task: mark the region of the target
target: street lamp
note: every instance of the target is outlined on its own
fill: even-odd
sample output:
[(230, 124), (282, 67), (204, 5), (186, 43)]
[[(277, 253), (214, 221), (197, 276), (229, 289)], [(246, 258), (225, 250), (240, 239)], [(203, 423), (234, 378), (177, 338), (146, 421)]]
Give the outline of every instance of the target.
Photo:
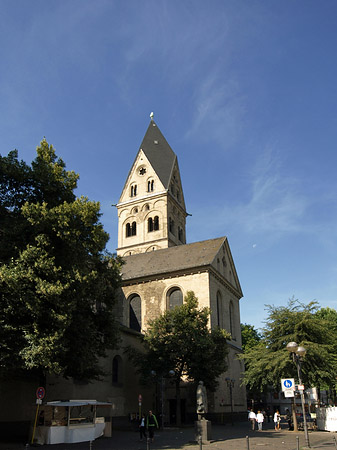
[(231, 414), (231, 423), (233, 426), (233, 399), (232, 390), (234, 386), (235, 380), (227, 377), (226, 379), (225, 379), (230, 390), (230, 396)]
[[(303, 346), (298, 346), (297, 342), (289, 342), (286, 347), (289, 352), (293, 354), (293, 360), (297, 368), (299, 385), (302, 385), (301, 368), (301, 357), (305, 356), (306, 350)], [(306, 444), (310, 449), (308, 430), (305, 411), (304, 394), (303, 389), (299, 389), (301, 398), (302, 407), (303, 421), (305, 437)]]

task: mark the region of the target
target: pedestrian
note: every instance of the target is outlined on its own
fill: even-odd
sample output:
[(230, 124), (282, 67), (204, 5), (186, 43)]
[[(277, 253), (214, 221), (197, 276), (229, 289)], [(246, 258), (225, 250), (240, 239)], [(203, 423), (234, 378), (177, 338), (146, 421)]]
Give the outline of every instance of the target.
[(262, 411), (258, 411), (257, 415), (256, 416), (256, 421), (258, 425), (258, 431), (262, 431), (262, 427), (264, 419), (264, 415), (260, 412)]
[(280, 414), (278, 410), (276, 410), (276, 412), (274, 413), (274, 417), (273, 419), (275, 428), (275, 432), (276, 431), (280, 430), (280, 421), (281, 419)]
[(146, 422), (145, 414), (142, 414), (142, 416), (140, 420), (139, 428), (140, 434), (140, 440), (144, 439), (143, 438), (143, 437), (147, 438), (146, 427), (145, 420)]
[(293, 429), (292, 424), (292, 416), (289, 410), (290, 409), (286, 409), (286, 418), (288, 425), (288, 430), (291, 431)]
[(248, 417), (248, 419), (251, 423), (251, 428), (253, 432), (255, 429), (256, 415), (252, 408), (249, 412)]
[(154, 431), (156, 427), (158, 430), (158, 423), (156, 417), (152, 412), (150, 409), (148, 416), (147, 417), (147, 428), (149, 433), (149, 437), (151, 440), (152, 443), (154, 439)]

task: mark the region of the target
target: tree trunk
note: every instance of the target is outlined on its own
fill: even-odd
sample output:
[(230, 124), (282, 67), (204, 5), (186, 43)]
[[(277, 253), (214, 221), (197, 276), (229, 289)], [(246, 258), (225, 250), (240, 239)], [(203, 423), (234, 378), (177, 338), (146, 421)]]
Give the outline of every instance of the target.
[(176, 425), (180, 427), (181, 425), (181, 407), (180, 388), (180, 379), (181, 378), (177, 379), (175, 383), (176, 391)]
[(293, 426), (293, 430), (297, 432), (298, 430), (297, 419), (296, 412), (295, 397), (292, 397), (292, 404), (291, 406), (292, 410)]

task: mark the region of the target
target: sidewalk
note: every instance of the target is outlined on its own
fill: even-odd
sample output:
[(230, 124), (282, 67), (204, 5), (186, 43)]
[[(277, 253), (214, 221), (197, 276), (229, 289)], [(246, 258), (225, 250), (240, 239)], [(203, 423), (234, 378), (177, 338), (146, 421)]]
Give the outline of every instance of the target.
[[(203, 450), (248, 450), (248, 444), (247, 435), (249, 439), (249, 450), (297, 450), (296, 436), (298, 436), (301, 450), (305, 447), (304, 432), (292, 432), (285, 429), (277, 432), (273, 427), (273, 423), (264, 423), (264, 431), (251, 431), (248, 422), (231, 425), (212, 425), (212, 439), (209, 443), (201, 445)], [(113, 431), (113, 438), (100, 438), (92, 443), (92, 450), (187, 450), (200, 450), (200, 445), (195, 442), (194, 427), (180, 429), (174, 428), (156, 432), (154, 442), (147, 447), (146, 441), (140, 441), (138, 432), (128, 431)], [(334, 437), (337, 441), (337, 433), (332, 433), (320, 431), (310, 431), (309, 436), (310, 445), (312, 449), (336, 450)], [(39, 446), (40, 450), (90, 450), (90, 442), (72, 444), (60, 444)], [(0, 450), (24, 450), (24, 443), (0, 443)]]

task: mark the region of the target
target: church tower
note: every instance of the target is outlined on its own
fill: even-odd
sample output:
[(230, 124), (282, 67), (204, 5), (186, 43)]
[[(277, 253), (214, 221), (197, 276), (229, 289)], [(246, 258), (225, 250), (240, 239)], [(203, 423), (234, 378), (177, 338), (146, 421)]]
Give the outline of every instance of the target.
[(117, 206), (118, 214), (118, 243), (117, 254), (123, 256), (149, 252), (179, 245), (186, 243), (186, 211), (177, 157), (169, 145), (154, 121), (151, 113), (151, 121), (142, 142), (134, 162), (129, 173)]

